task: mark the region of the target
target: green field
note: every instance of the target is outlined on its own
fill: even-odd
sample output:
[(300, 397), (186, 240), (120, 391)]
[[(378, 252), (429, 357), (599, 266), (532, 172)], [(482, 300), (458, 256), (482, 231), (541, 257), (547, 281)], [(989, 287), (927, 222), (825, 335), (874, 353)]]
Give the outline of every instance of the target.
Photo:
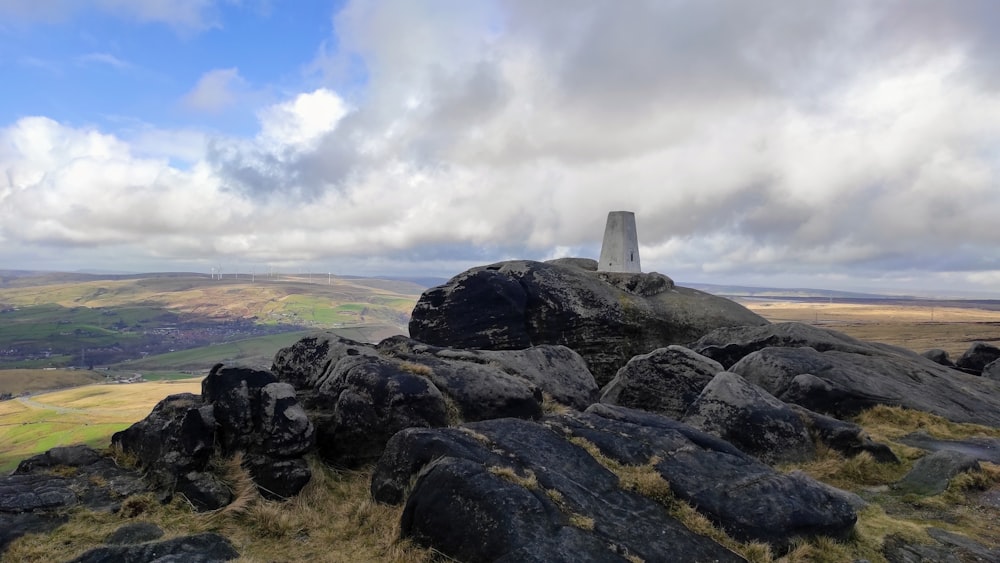
[(248, 366), (270, 368), (275, 353), (281, 348), (289, 346), (308, 334), (312, 331), (303, 331), (266, 336), (152, 356), (114, 365), (113, 369), (141, 372), (147, 371), (164, 372), (181, 372), (185, 371), (206, 372), (216, 363), (238, 364)]
[(6, 473), (15, 468), (20, 460), (55, 447), (83, 443), (100, 449), (109, 445), (111, 435), (145, 417), (157, 402), (168, 395), (183, 392), (200, 393), (201, 378), (183, 380), (119, 385), (106, 384), (90, 385), (33, 396), (27, 399), (21, 398), (0, 402), (0, 473)]

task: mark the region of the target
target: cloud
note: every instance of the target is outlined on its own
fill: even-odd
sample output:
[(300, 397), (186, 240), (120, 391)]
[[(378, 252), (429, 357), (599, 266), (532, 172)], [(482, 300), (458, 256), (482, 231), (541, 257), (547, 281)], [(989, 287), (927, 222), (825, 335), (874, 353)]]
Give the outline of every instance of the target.
[(182, 103), (185, 107), (197, 111), (211, 113), (218, 113), (232, 107), (237, 101), (240, 95), (247, 87), (246, 81), (241, 77), (237, 68), (229, 68), (225, 69), (217, 69), (206, 72), (200, 77), (194, 88), (183, 97)]
[(133, 68), (132, 64), (108, 53), (95, 52), (84, 54), (77, 58), (79, 62), (87, 64), (101, 64), (109, 66), (119, 70), (125, 70)]
[(140, 23), (159, 23), (167, 25), (179, 31), (201, 31), (218, 25), (217, 11), (220, 0), (4, 0), (0, 5), (0, 15), (12, 22), (44, 22), (48, 23), (64, 21), (76, 14), (97, 10), (125, 19), (135, 20)]
[[(324, 81), (258, 111), (259, 131), (249, 138), (170, 135), (165, 130), (126, 139), (48, 121), (23, 120), (3, 130), (7, 151), (0, 162), (10, 178), (0, 194), (0, 237), (61, 245), (140, 244), (139, 254), (200, 259), (224, 254), (259, 261), (329, 261), (358, 268), (454, 267), (509, 257), (543, 258), (597, 247), (608, 210), (636, 211), (644, 266), (683, 279), (769, 280), (775, 286), (815, 279), (858, 284), (914, 283), (983, 286), (996, 278), (1000, 232), (991, 227), (1000, 212), (1000, 91), (986, 73), (1000, 61), (989, 3), (819, 1), (792, 7), (784, 2), (630, 2), (457, 2), (350, 2), (334, 16), (336, 35), (312, 62)], [(248, 87), (235, 68), (207, 72), (184, 100), (192, 110), (223, 111)], [(47, 202), (43, 212), (20, 211), (36, 201)], [(140, 222), (127, 208), (150, 214)], [(17, 216), (24, 228), (6, 227)]]

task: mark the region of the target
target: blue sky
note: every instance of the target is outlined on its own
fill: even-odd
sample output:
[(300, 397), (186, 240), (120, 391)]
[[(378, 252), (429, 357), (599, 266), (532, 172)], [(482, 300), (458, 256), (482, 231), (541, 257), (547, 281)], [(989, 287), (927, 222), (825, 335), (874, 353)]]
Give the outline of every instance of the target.
[(620, 1), (446, 0), (0, 0), (0, 238), (0, 269), (201, 270), (215, 267), (331, 271), (346, 274), (451, 275), (474, 265), (512, 258), (596, 257), (608, 210), (636, 211), (643, 266), (685, 281), (876, 290), (931, 290), (1000, 293), (1000, 104), (1000, 7), (990, 0), (818, 1), (793, 5), (779, 0)]

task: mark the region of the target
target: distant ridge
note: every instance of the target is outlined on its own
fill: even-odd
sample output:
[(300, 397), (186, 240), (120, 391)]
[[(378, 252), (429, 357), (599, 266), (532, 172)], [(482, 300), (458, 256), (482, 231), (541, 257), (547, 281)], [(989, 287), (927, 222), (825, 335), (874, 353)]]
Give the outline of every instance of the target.
[(832, 290), (805, 288), (783, 288), (723, 285), (703, 283), (692, 283), (678, 282), (678, 285), (695, 289), (722, 296), (768, 298), (825, 298), (848, 299), (898, 299), (904, 296)]

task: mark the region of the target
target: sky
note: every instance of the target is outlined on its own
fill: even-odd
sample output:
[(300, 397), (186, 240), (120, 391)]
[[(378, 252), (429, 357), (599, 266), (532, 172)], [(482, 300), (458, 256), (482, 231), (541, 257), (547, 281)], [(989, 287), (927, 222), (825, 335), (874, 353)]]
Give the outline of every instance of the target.
[(597, 258), (608, 211), (635, 211), (643, 269), (689, 282), (880, 291), (936, 291), (1000, 296), (1000, 27), (1000, 5), (993, 0), (814, 0), (806, 3), (777, 0), (368, 0), (0, 0), (0, 269), (147, 271), (310, 271), (342, 274), (450, 277), (470, 267), (508, 259)]

